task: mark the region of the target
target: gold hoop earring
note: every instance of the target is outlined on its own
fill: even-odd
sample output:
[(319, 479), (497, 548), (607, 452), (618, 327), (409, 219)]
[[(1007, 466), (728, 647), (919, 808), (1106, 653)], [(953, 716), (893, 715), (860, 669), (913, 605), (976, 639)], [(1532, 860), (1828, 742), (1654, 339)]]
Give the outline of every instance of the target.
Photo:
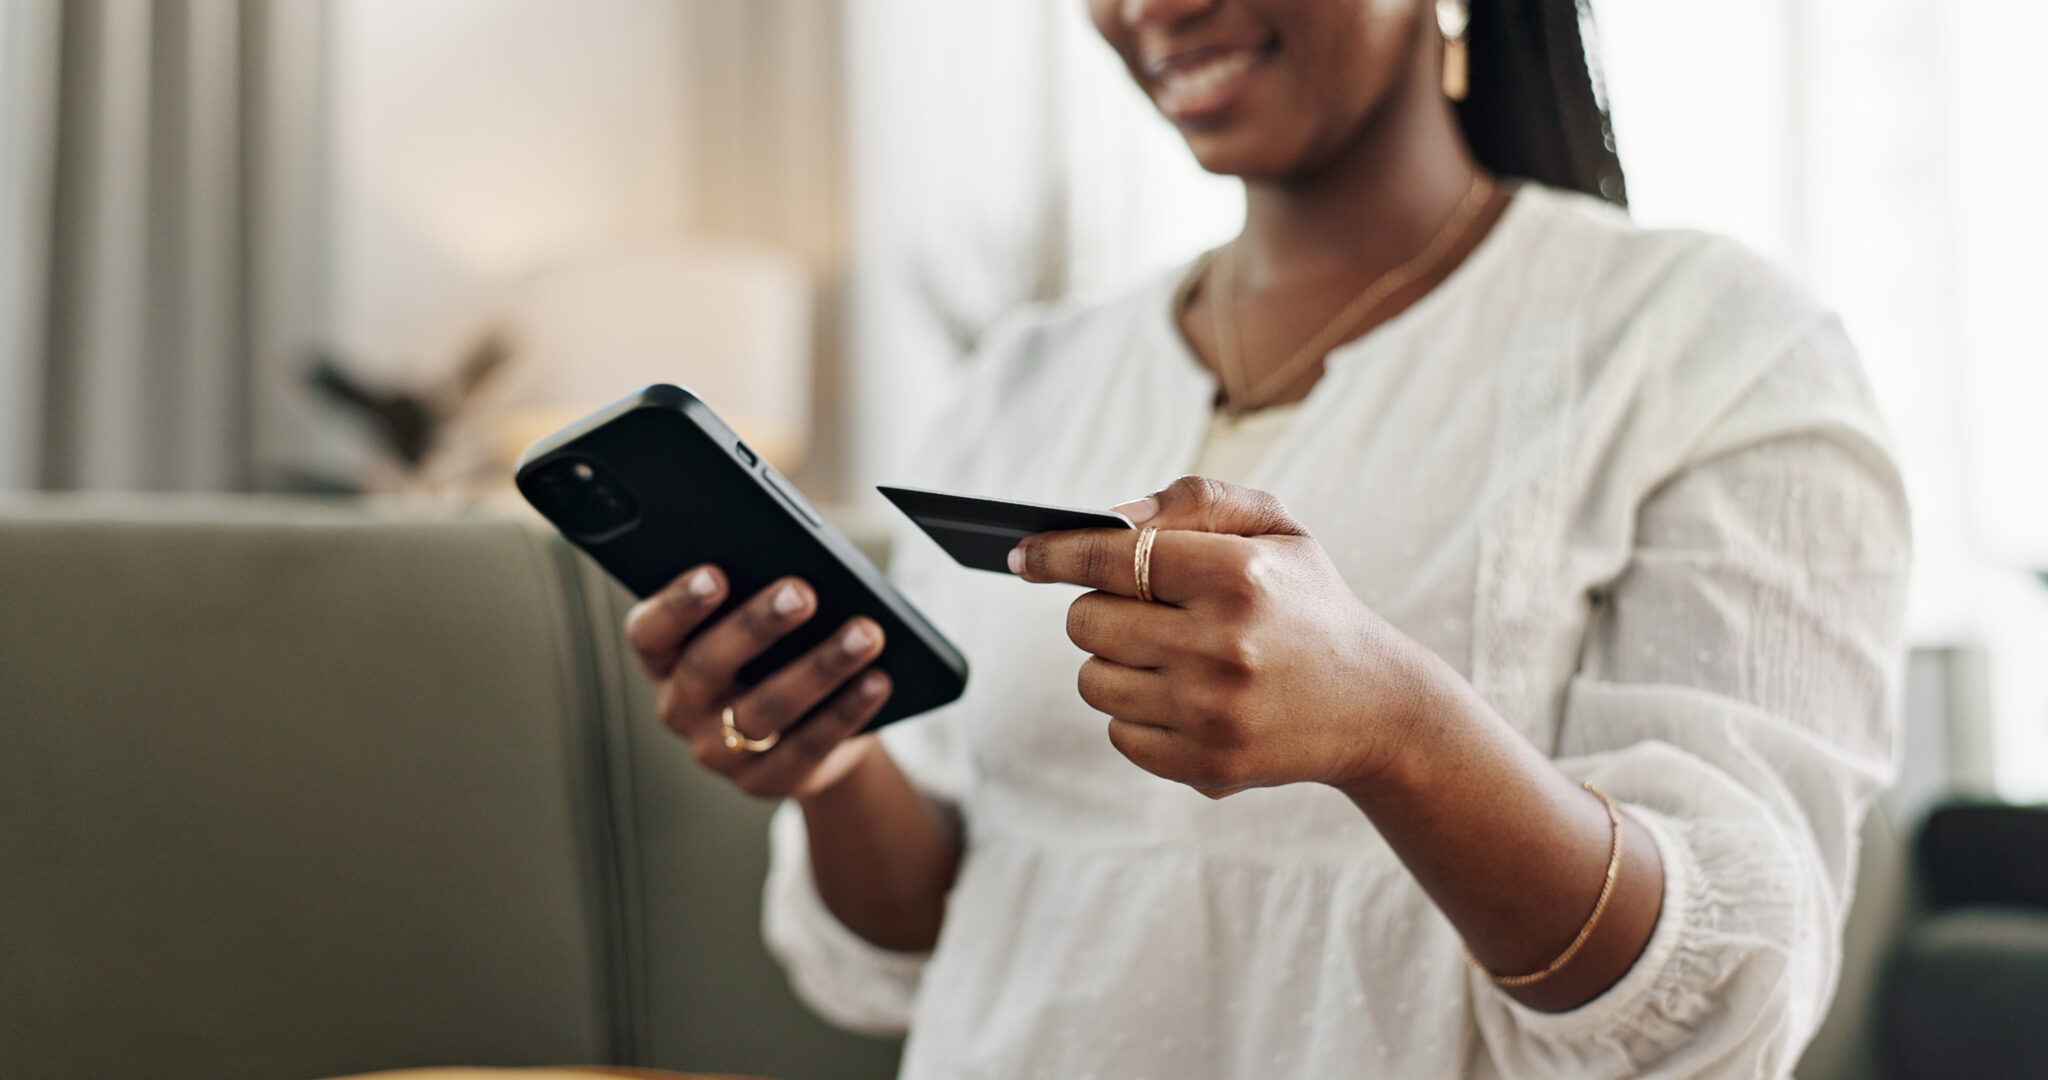
[(1466, 33), (1469, 22), (1469, 6), (1466, 0), (1436, 0), (1435, 8), (1438, 26), (1444, 39), (1443, 78), (1443, 92), (1451, 101), (1464, 101), (1469, 91)]

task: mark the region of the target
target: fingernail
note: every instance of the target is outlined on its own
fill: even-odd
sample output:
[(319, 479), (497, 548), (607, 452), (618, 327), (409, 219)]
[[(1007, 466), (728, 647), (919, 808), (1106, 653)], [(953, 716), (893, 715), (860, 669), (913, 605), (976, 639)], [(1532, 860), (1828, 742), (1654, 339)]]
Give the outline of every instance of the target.
[(1141, 524), (1156, 515), (1160, 507), (1157, 499), (1150, 496), (1115, 506), (1112, 511), (1121, 515), (1134, 524)]
[(1020, 545), (1010, 550), (1007, 556), (1006, 562), (1009, 570), (1014, 574), (1020, 574), (1024, 571), (1025, 561), (1023, 549)]
[(717, 583), (707, 570), (699, 569), (691, 574), (685, 584), (687, 593), (692, 599), (701, 600), (709, 598), (717, 591)]
[(873, 643), (873, 636), (864, 625), (856, 625), (845, 632), (841, 640), (841, 645), (845, 652), (851, 655), (857, 655), (865, 651)]
[(886, 679), (880, 672), (870, 671), (861, 681), (859, 688), (860, 695), (865, 698), (871, 698), (880, 694), (885, 687)]
[(772, 606), (775, 613), (784, 616), (794, 616), (804, 607), (804, 599), (794, 584), (785, 583), (772, 599)]

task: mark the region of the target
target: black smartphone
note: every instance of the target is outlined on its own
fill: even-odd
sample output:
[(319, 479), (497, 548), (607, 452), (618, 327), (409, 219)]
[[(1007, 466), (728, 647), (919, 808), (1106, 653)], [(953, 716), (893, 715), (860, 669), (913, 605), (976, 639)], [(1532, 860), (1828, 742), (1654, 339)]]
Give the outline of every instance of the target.
[(791, 574), (807, 581), (818, 596), (814, 616), (742, 668), (739, 679), (750, 686), (799, 657), (858, 614), (875, 619), (885, 634), (884, 651), (874, 663), (891, 676), (893, 692), (865, 731), (929, 710), (961, 696), (969, 668), (961, 653), (911, 605), (857, 547), (824, 519), (788, 481), (744, 444), (702, 401), (682, 388), (658, 383), (547, 437), (528, 449), (517, 467), (516, 482), (522, 495), (569, 539), (636, 595), (644, 599), (696, 564), (716, 564), (730, 580), (729, 596), (708, 624), (779, 578)]

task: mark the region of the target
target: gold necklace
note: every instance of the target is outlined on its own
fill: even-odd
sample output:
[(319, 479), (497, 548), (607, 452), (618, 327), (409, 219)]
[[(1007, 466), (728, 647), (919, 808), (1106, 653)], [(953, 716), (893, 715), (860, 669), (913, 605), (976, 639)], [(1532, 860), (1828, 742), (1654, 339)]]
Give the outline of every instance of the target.
[(1211, 307), (1211, 323), (1227, 399), (1224, 410), (1239, 415), (1256, 410), (1272, 393), (1284, 390), (1346, 337), (1350, 330), (1399, 290), (1433, 273), (1463, 238), (1494, 192), (1494, 185), (1483, 175), (1476, 175), (1465, 197), (1421, 252), (1371, 282), (1285, 362), (1250, 387), (1242, 387), (1243, 376), (1235, 311), (1236, 298), (1233, 261), (1230, 247), (1219, 253), (1212, 266), (1216, 290)]

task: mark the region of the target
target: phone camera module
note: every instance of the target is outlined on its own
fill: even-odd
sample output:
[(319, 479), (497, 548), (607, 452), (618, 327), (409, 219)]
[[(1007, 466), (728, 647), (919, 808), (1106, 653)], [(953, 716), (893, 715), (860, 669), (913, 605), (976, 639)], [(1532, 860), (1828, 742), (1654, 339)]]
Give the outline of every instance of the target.
[(640, 511), (636, 501), (598, 464), (584, 459), (566, 458), (542, 468), (533, 478), (532, 491), (536, 501), (551, 519), (568, 533), (587, 540), (607, 539), (628, 527), (638, 519)]

